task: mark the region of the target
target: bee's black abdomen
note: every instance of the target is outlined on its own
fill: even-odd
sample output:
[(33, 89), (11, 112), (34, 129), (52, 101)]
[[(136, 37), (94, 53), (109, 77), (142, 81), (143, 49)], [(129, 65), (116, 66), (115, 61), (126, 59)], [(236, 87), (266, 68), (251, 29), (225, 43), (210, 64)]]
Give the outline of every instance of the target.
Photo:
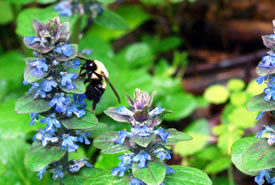
[(87, 99), (92, 100), (93, 100), (93, 106), (92, 110), (94, 111), (96, 107), (96, 105), (100, 100), (100, 99), (103, 94), (105, 90), (105, 89), (102, 88), (101, 81), (96, 79), (92, 79), (86, 89), (86, 93), (85, 93), (87, 97)]

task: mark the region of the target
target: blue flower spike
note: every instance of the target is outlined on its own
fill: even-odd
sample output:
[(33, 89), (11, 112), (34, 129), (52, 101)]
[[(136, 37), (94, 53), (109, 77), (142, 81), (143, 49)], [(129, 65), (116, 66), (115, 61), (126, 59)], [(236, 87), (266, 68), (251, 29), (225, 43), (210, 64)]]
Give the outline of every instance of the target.
[(80, 147), (73, 142), (76, 142), (78, 141), (78, 138), (73, 136), (71, 136), (68, 134), (63, 134), (62, 139), (63, 139), (61, 147), (62, 150), (63, 148), (63, 150), (68, 147), (68, 152), (74, 152)]
[(138, 166), (140, 168), (145, 168), (147, 163), (147, 161), (152, 160), (151, 156), (146, 152), (142, 151), (140, 152), (138, 152), (140, 153), (136, 155), (133, 159), (134, 162), (138, 162), (139, 163)]

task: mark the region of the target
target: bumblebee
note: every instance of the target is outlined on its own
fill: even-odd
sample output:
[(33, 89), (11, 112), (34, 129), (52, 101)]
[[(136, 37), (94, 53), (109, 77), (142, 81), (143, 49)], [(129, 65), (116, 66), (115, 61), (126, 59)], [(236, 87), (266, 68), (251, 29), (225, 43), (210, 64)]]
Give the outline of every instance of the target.
[(120, 98), (117, 92), (112, 84), (108, 78), (109, 74), (103, 63), (97, 60), (90, 60), (85, 58), (81, 56), (78, 56), (79, 59), (85, 61), (85, 63), (81, 68), (79, 74), (79, 78), (83, 78), (86, 77), (84, 84), (89, 84), (86, 88), (86, 92), (85, 93), (88, 99), (93, 101), (92, 110), (92, 112), (94, 112), (96, 108), (96, 106), (104, 92), (107, 86), (107, 82), (109, 84), (112, 90), (116, 96), (118, 100), (119, 104), (120, 102)]

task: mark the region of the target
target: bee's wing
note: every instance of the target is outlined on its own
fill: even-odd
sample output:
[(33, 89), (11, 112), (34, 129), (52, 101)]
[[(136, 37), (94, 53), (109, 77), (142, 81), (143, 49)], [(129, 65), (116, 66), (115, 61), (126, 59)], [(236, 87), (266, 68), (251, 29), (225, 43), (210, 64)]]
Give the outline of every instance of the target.
[(108, 78), (109, 77), (105, 77), (107, 76), (102, 72), (102, 75), (107, 82), (110, 86), (112, 90), (116, 96), (117, 97), (119, 104), (121, 101), (118, 93)]

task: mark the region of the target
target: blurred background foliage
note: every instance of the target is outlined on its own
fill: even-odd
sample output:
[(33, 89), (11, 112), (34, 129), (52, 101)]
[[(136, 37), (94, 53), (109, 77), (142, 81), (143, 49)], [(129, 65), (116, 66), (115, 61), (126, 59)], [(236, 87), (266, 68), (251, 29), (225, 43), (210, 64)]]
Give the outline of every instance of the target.
[[(254, 180), (242, 174), (232, 166), (230, 157), (232, 144), (243, 136), (252, 135), (261, 129), (261, 125), (271, 119), (268, 115), (256, 127), (256, 120), (257, 112), (248, 112), (245, 106), (251, 97), (262, 92), (266, 85), (258, 86), (255, 80), (255, 66), (266, 51), (261, 42), (261, 35), (272, 33), (271, 21), (275, 16), (274, 10), (275, 6), (274, 0), (216, 0), (212, 1), (186, 0), (97, 0), (102, 4), (104, 11), (103, 15), (93, 20), (93, 24), (88, 27), (79, 39), (74, 35), (87, 27), (87, 17), (76, 15), (72, 17), (61, 17), (61, 22), (70, 21), (73, 42), (79, 42), (80, 49), (92, 49), (92, 54), (85, 57), (102, 61), (110, 73), (110, 79), (118, 91), (122, 99), (122, 104), (126, 104), (125, 94), (133, 95), (134, 89), (138, 88), (150, 92), (157, 91), (155, 103), (174, 112), (164, 116), (165, 128), (174, 127), (187, 133), (193, 137), (193, 141), (178, 143), (172, 148), (174, 155), (169, 164), (182, 164), (199, 168), (208, 173), (216, 185), (225, 185), (229, 184), (252, 185)], [(23, 184), (53, 184), (51, 178), (45, 177), (40, 183), (36, 175), (24, 168), (24, 154), (29, 148), (34, 131), (43, 125), (38, 123), (33, 126), (28, 126), (30, 119), (29, 115), (19, 115), (14, 112), (15, 101), (27, 91), (27, 87), (22, 84), (25, 64), (22, 58), (31, 55), (30, 50), (24, 47), (22, 40), (23, 36), (33, 36), (32, 20), (37, 19), (43, 22), (58, 15), (53, 8), (57, 0), (0, 0), (0, 143), (0, 184), (6, 185)], [(110, 129), (115, 131), (129, 128), (127, 124), (114, 122), (102, 113), (110, 106), (118, 106), (117, 101), (110, 88), (107, 88), (96, 110), (96, 114), (101, 122), (107, 124), (108, 128), (98, 129), (102, 132)], [(82, 146), (77, 153), (73, 153), (70, 158), (88, 157), (97, 168), (112, 168), (119, 162), (116, 155), (102, 154), (92, 146), (88, 147)], [(95, 135), (101, 133), (91, 133)]]

